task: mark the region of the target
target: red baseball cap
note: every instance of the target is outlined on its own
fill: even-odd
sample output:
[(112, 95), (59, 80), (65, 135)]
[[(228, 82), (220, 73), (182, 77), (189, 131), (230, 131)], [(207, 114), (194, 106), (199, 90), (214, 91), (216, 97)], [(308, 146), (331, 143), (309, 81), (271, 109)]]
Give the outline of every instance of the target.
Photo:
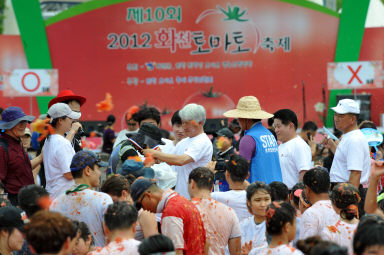
[(86, 98), (81, 96), (76, 95), (70, 90), (62, 90), (64, 91), (60, 91), (58, 95), (49, 102), (48, 107), (49, 108), (54, 104), (56, 103), (63, 102), (70, 100), (74, 100), (79, 101), (81, 107), (86, 101)]

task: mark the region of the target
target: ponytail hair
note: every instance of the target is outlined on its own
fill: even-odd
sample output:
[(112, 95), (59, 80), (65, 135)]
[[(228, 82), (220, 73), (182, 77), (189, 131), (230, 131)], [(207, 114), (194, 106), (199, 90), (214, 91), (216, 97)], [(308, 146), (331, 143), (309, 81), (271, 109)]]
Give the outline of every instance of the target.
[(295, 220), (296, 215), (296, 211), (292, 205), (287, 202), (277, 201), (275, 201), (266, 207), (266, 229), (268, 234), (271, 235), (278, 235), (282, 234), (282, 230), (285, 224), (289, 222), (291, 224), (293, 224)]
[(348, 183), (340, 183), (333, 188), (330, 198), (332, 202), (340, 211), (340, 217), (347, 220), (351, 220), (355, 218), (359, 219), (359, 215), (358, 204), (361, 199), (359, 195), (358, 189), (354, 186)]

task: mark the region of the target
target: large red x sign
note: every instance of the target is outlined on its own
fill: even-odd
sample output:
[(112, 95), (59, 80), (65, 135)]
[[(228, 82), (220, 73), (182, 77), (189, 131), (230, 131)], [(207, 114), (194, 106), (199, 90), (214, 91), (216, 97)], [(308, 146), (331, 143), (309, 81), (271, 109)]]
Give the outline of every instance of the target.
[(363, 83), (360, 79), (357, 74), (361, 68), (362, 66), (363, 65), (359, 65), (357, 69), (356, 70), (356, 71), (353, 70), (351, 66), (347, 65), (349, 66), (347, 66), (350, 71), (352, 72), (352, 76), (348, 83), (348, 84), (352, 84), (350, 83), (352, 82), (355, 77), (361, 85)]

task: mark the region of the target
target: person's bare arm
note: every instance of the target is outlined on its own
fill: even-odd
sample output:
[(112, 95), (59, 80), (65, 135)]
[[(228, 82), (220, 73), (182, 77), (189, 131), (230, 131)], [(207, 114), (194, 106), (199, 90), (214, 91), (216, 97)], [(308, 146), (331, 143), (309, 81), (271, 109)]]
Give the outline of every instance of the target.
[(31, 160), (31, 162), (32, 170), (36, 168), (38, 166), (43, 162), (43, 153), (40, 154), (40, 155)]
[(158, 231), (156, 218), (155, 214), (145, 210), (139, 214), (138, 221), (141, 227), (145, 238), (149, 237), (150, 236), (155, 235), (159, 233)]
[(72, 176), (71, 172), (66, 172), (68, 173), (64, 173), (63, 176), (68, 180), (73, 180), (73, 176)]
[(157, 150), (147, 149), (145, 150), (144, 151), (144, 155), (152, 154), (152, 157), (161, 161), (165, 162), (170, 165), (174, 165), (181, 166), (195, 161), (190, 156), (186, 154), (180, 155), (163, 153), (163, 152)]
[(299, 176), (299, 181), (300, 183), (303, 179), (304, 174), (308, 171), (306, 170), (301, 170)]
[(176, 249), (176, 255), (183, 255), (183, 250), (181, 249)]
[(229, 251), (231, 255), (237, 255), (241, 254), (241, 237), (236, 237), (238, 238), (233, 238), (229, 240), (228, 245)]
[(349, 180), (348, 182), (353, 185), (357, 188), (358, 188), (360, 184), (361, 172), (361, 171), (354, 170), (350, 170), (350, 175)]
[(382, 161), (377, 161), (373, 162), (371, 173), (370, 180), (368, 188), (365, 199), (364, 209), (366, 213), (371, 214), (379, 214), (381, 215), (379, 211), (378, 210), (376, 194), (377, 194), (376, 191), (380, 178), (384, 173), (384, 162)]
[(66, 137), (67, 141), (68, 139), (71, 143), (76, 133), (78, 132), (79, 128), (83, 128), (82, 127), (81, 123), (77, 122), (73, 122), (75, 123), (72, 123), (72, 126), (69, 132), (67, 133)]
[(206, 239), (206, 242), (204, 248), (204, 255), (208, 255), (209, 253), (209, 251), (210, 243), (208, 239)]

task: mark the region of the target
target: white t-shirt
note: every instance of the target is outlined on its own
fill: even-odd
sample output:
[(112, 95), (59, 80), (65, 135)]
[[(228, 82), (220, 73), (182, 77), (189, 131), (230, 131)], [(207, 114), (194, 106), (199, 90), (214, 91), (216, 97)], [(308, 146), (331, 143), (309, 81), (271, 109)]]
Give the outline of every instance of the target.
[(161, 145), (159, 146), (162, 152), (170, 154), (174, 154), (175, 153), (176, 145), (175, 147), (174, 141), (170, 140), (170, 139), (163, 138), (161, 139), (165, 144), (166, 145)]
[(206, 236), (209, 243), (209, 250), (208, 254), (214, 255), (225, 254), (225, 248), (227, 245), (229, 240), (233, 238), (241, 237), (241, 235), (238, 217), (237, 216), (233, 209), (211, 198), (207, 199), (199, 199), (193, 198), (191, 201), (198, 209), (202, 218), (206, 232)]
[(368, 142), (367, 141), (363, 133), (359, 130), (353, 130), (343, 135), (341, 141), (337, 147), (330, 171), (330, 178), (331, 182), (348, 182), (350, 175), (350, 170), (356, 170), (361, 172), (360, 184), (364, 184), (368, 183), (368, 178), (369, 178), (371, 162)]
[(340, 216), (336, 213), (333, 208), (330, 200), (322, 200), (318, 201), (309, 208), (304, 212), (301, 218), (300, 227), (300, 240), (302, 240), (312, 236), (320, 235), (321, 231), (325, 228), (325, 226), (333, 224)]
[(81, 191), (70, 193), (67, 195), (63, 194), (56, 198), (52, 203), (49, 210), (58, 212), (67, 217), (73, 220), (82, 221), (86, 223), (90, 230), (93, 236), (95, 241), (95, 245), (102, 247), (105, 245), (105, 239), (102, 224), (104, 217), (105, 212), (108, 206), (113, 203), (112, 199), (107, 193), (98, 192), (90, 189), (86, 189)]
[(241, 242), (243, 247), (246, 242), (248, 243), (252, 240), (252, 249), (256, 248), (267, 247), (268, 245), (266, 237), (266, 225), (264, 220), (261, 224), (256, 224), (254, 220), (254, 216), (252, 216), (247, 218), (240, 222), (241, 236)]
[(75, 152), (70, 142), (64, 137), (58, 134), (52, 134), (46, 141), (43, 150), (43, 159), (45, 171), (46, 183), (46, 190), (50, 193), (50, 197), (54, 199), (58, 196), (63, 193), (73, 185), (74, 185), (74, 180), (67, 180), (64, 176), (64, 174), (70, 172), (70, 165)]
[(246, 218), (253, 216), (249, 213), (246, 202), (246, 191), (244, 190), (229, 190), (231, 191), (221, 192), (212, 192), (211, 195), (212, 198), (220, 202), (225, 204), (230, 207), (234, 210), (238, 217), (240, 222)]
[(137, 133), (139, 129), (138, 129), (135, 131), (129, 131), (125, 129), (123, 130), (121, 130), (118, 134), (113, 145), (113, 149), (119, 144), (123, 141), (128, 139), (128, 136), (127, 138), (126, 134), (130, 134)]
[(286, 244), (282, 244), (284, 245), (280, 245), (274, 248), (270, 248), (266, 247), (252, 249), (249, 254), (250, 255), (303, 255), (303, 253), (299, 250), (298, 250), (293, 247)]
[(291, 189), (295, 184), (299, 182), (300, 171), (305, 170), (309, 170), (312, 165), (312, 157), (311, 150), (307, 143), (299, 136), (298, 136), (286, 142), (279, 145), (278, 150), (283, 182)]
[(339, 219), (336, 223), (337, 224), (327, 226), (323, 229), (320, 235), (323, 240), (328, 240), (336, 243), (341, 246), (344, 246), (348, 248), (348, 253), (349, 255), (353, 255), (353, 237), (358, 224), (358, 222), (354, 223), (347, 223)]
[(173, 169), (178, 173), (175, 191), (190, 200), (190, 197), (188, 191), (188, 179), (190, 172), (194, 169), (198, 167), (204, 167), (211, 161), (212, 157), (213, 149), (212, 144), (208, 136), (204, 133), (203, 133), (191, 138), (189, 137), (183, 139), (176, 145), (175, 154), (180, 155), (186, 154), (191, 157), (194, 161), (185, 165), (181, 166), (173, 166)]
[(103, 248), (99, 247), (97, 248), (93, 251), (87, 254), (90, 255), (140, 255), (138, 251), (138, 247), (140, 244), (140, 242), (134, 239), (130, 239), (126, 240), (126, 239), (117, 238), (116, 241), (111, 242)]

